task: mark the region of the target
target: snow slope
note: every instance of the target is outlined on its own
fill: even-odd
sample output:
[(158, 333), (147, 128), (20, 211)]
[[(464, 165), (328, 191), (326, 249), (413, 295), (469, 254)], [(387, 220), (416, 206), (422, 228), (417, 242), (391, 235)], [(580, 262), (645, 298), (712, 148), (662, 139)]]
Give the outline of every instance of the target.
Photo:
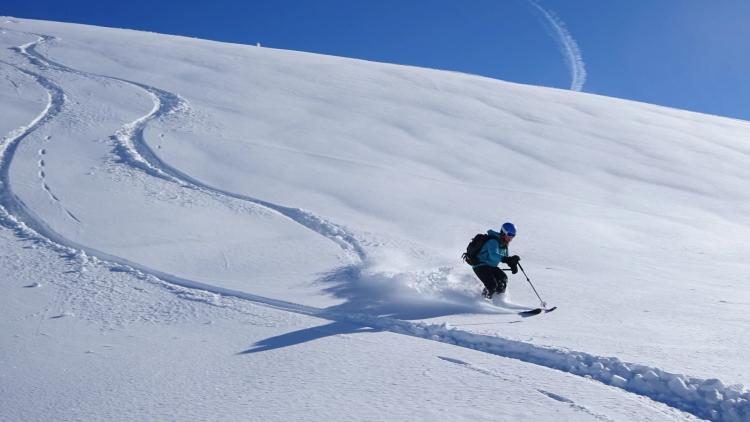
[[(0, 128), (5, 135), (0, 149), (1, 307), (6, 315), (0, 329), (0, 417), (10, 420), (241, 420), (472, 420), (552, 417), (561, 420), (750, 420), (748, 346), (748, 245), (750, 123), (585, 94), (507, 83), (469, 75), (123, 30), (2, 17), (0, 21)], [(512, 310), (479, 303), (480, 285), (458, 257), (471, 235), (514, 220), (520, 233), (511, 246), (544, 299), (560, 308), (556, 312), (522, 320)], [(537, 299), (521, 275), (512, 276), (508, 293), (514, 303), (537, 307)]]

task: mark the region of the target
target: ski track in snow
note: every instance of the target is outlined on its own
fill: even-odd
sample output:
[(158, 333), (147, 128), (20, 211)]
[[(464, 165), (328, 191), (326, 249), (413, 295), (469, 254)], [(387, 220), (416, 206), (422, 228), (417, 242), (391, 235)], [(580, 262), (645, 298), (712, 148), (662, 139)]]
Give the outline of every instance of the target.
[[(10, 163), (20, 142), (38, 128), (57, 116), (65, 105), (65, 91), (54, 82), (40, 74), (6, 62), (0, 62), (35, 80), (49, 94), (46, 109), (30, 123), (11, 132), (0, 146), (0, 224), (13, 230), (20, 237), (34, 240), (68, 256), (94, 263), (101, 263), (119, 271), (126, 271), (140, 278), (154, 279), (172, 286), (200, 290), (245, 300), (276, 309), (329, 320), (352, 323), (390, 332), (454, 345), (542, 366), (595, 380), (646, 397), (700, 417), (716, 421), (750, 421), (750, 393), (739, 386), (726, 386), (718, 379), (705, 380), (667, 372), (653, 367), (623, 362), (615, 357), (602, 357), (561, 348), (541, 346), (500, 337), (478, 334), (453, 328), (446, 324), (436, 325), (361, 313), (348, 313), (312, 307), (223, 288), (157, 271), (136, 263), (78, 244), (59, 235), (34, 214), (12, 191), (9, 182)], [(334, 241), (363, 262), (366, 254), (354, 236), (341, 227), (302, 209), (287, 207), (208, 186), (161, 161), (146, 144), (143, 133), (148, 122), (186, 109), (187, 103), (177, 95), (137, 82), (79, 71), (49, 60), (35, 50), (37, 45), (56, 38), (32, 33), (40, 39), (13, 49), (28, 59), (30, 63), (41, 71), (49, 69), (76, 74), (83, 77), (111, 79), (145, 90), (153, 99), (154, 107), (149, 114), (125, 125), (113, 136), (119, 142), (118, 153), (124, 163), (158, 177), (210, 194), (234, 198), (266, 207)], [(540, 390), (541, 394), (606, 420), (606, 416), (595, 414), (560, 395)], [(483, 373), (488, 372), (464, 362), (443, 359)], [(191, 299), (214, 305), (211, 299), (198, 296)], [(43, 169), (44, 150), (40, 150), (40, 165)]]
[(333, 241), (349, 254), (359, 261), (364, 261), (365, 253), (355, 236), (343, 228), (306, 210), (276, 204), (256, 198), (212, 187), (186, 174), (162, 161), (145, 142), (144, 132), (146, 125), (151, 121), (189, 110), (187, 102), (178, 95), (144, 84), (120, 78), (90, 73), (74, 69), (49, 59), (36, 51), (36, 46), (54, 40), (55, 37), (39, 34), (30, 34), (40, 38), (36, 41), (17, 47), (15, 50), (26, 57), (32, 64), (43, 69), (48, 68), (61, 72), (70, 73), (86, 78), (107, 79), (126, 84), (143, 90), (153, 99), (154, 107), (148, 114), (122, 127), (111, 138), (118, 142), (116, 152), (123, 163), (143, 171), (152, 176), (161, 178), (214, 196), (231, 198), (255, 204), (274, 211), (315, 232)]
[[(28, 125), (18, 128), (5, 137), (0, 148), (0, 186), (2, 190), (0, 194), (0, 204), (2, 204), (2, 212), (0, 212), (0, 222), (7, 227), (19, 228), (24, 226), (23, 219), (19, 220), (13, 216), (28, 214), (22, 201), (13, 194), (9, 181), (10, 163), (20, 142), (39, 127), (59, 114), (64, 106), (66, 99), (63, 89), (49, 79), (37, 73), (22, 68), (11, 63), (0, 61), (3, 64), (13, 68), (34, 80), (48, 92), (48, 102), (41, 114)], [(55, 197), (44, 180), (43, 168), (40, 172), (43, 188), (52, 199), (59, 203), (59, 199)], [(44, 160), (40, 159), (39, 166), (43, 167)], [(72, 215), (68, 210), (68, 216)]]

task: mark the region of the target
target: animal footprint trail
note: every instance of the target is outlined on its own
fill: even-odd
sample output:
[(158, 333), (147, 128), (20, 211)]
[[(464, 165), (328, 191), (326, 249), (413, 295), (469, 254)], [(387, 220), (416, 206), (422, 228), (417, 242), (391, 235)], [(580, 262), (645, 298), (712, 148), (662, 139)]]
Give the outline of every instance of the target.
[[(39, 167), (38, 175), (41, 181), (42, 187), (47, 194), (49, 198), (60, 206), (66, 216), (77, 223), (81, 223), (81, 220), (71, 211), (65, 206), (57, 195), (56, 196), (47, 181), (47, 173), (45, 170), (46, 164), (45, 157), (47, 154), (47, 150), (43, 148), (38, 151), (40, 158), (38, 162), (38, 169)], [(44, 137), (45, 141), (50, 141), (51, 136)]]

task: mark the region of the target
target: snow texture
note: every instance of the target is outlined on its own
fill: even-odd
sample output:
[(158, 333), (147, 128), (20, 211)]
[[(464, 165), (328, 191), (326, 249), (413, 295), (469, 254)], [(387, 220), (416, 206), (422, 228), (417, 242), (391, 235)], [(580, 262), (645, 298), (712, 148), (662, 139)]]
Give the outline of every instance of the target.
[[(0, 328), (0, 416), (13, 420), (67, 419), (244, 419), (251, 408), (257, 419), (507, 419), (552, 417), (563, 420), (679, 420), (750, 421), (750, 394), (740, 383), (750, 375), (744, 352), (750, 343), (738, 332), (748, 323), (747, 254), (748, 123), (589, 95), (511, 84), (467, 75), (130, 31), (2, 18), (0, 59), (3, 139), (0, 148), (0, 208), (3, 305), (9, 316)], [(541, 292), (559, 310), (523, 319), (516, 312), (538, 306), (524, 279), (514, 278), (508, 290), (515, 297), (486, 307), (479, 298), (480, 285), (456, 257), (474, 233), (499, 224), (512, 218), (521, 229), (514, 243)], [(237, 402), (208, 394), (225, 413), (207, 414), (195, 404), (203, 391), (221, 390), (242, 398)], [(124, 412), (113, 401), (140, 380), (150, 393), (136, 393)], [(502, 410), (476, 393), (493, 387), (507, 392)], [(106, 337), (117, 343), (103, 360), (85, 364)], [(37, 406), (23, 394), (41, 389), (53, 397)], [(96, 409), (88, 398), (95, 387), (114, 394), (94, 397), (106, 404)], [(152, 374), (163, 371), (178, 381), (172, 389)], [(165, 369), (190, 347), (183, 365)], [(72, 408), (56, 404), (58, 399), (80, 403)], [(45, 356), (60, 347), (60, 362)], [(237, 336), (256, 339), (248, 349)], [(386, 362), (369, 369), (373, 355)], [(448, 389), (454, 396), (436, 407)], [(297, 396), (300, 383), (310, 396)]]

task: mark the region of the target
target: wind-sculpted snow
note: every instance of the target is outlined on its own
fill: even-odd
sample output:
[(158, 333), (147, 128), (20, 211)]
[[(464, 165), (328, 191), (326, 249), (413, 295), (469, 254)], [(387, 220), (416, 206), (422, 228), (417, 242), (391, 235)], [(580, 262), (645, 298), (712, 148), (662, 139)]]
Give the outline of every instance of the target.
[(48, 92), (49, 101), (44, 111), (28, 125), (18, 128), (7, 137), (0, 150), (0, 210), (3, 224), (14, 229), (21, 235), (35, 239), (51, 247), (83, 259), (93, 259), (121, 272), (127, 272), (139, 277), (151, 277), (181, 288), (196, 289), (241, 299), (284, 311), (370, 327), (375, 329), (444, 343), (518, 360), (588, 378), (658, 401), (701, 417), (717, 421), (750, 421), (750, 393), (737, 386), (727, 386), (717, 379), (700, 379), (664, 371), (654, 367), (623, 362), (615, 357), (605, 357), (559, 348), (547, 347), (490, 335), (478, 334), (454, 328), (447, 324), (429, 324), (337, 308), (319, 308), (215, 286), (208, 282), (179, 277), (76, 243), (58, 234), (14, 196), (10, 185), (9, 168), (18, 144), (39, 127), (57, 116), (65, 104), (65, 90), (42, 74), (47, 70), (72, 73), (87, 78), (103, 78), (134, 86), (147, 92), (155, 104), (149, 113), (121, 127), (112, 137), (118, 142), (117, 154), (124, 164), (144, 171), (150, 175), (219, 197), (230, 197), (266, 207), (333, 241), (360, 262), (365, 260), (366, 252), (351, 232), (306, 210), (284, 206), (208, 185), (161, 160), (149, 147), (144, 137), (144, 131), (149, 122), (174, 114), (180, 117), (188, 108), (187, 102), (178, 95), (138, 82), (79, 71), (46, 58), (36, 50), (36, 46), (55, 38), (42, 35), (39, 40), (16, 48), (39, 72), (31, 71), (9, 63), (4, 64), (33, 79)]

